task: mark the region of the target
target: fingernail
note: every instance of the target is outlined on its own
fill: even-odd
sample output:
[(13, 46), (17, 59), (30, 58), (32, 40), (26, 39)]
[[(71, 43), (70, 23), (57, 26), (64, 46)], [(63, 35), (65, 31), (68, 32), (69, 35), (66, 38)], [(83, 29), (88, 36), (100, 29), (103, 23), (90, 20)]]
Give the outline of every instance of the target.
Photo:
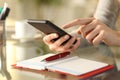
[(56, 37), (59, 35), (55, 34), (53, 35)]
[(64, 38), (67, 39), (70, 37), (67, 35), (66, 34)]

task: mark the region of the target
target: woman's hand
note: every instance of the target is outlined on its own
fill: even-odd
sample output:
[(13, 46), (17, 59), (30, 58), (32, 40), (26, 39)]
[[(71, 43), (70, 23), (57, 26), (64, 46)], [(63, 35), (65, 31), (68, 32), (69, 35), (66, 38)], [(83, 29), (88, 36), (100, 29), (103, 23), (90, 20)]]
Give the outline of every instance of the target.
[[(66, 51), (72, 51), (75, 50), (80, 45), (80, 38), (76, 38), (75, 36), (72, 36), (72, 38), (71, 39), (69, 39), (70, 37), (69, 35), (65, 35), (66, 36), (60, 37), (59, 39), (56, 40), (56, 41), (53, 41), (55, 39), (59, 37), (56, 33), (53, 33), (45, 36), (43, 39), (44, 42), (48, 45), (49, 48), (52, 50), (55, 50), (55, 51), (66, 52)], [(68, 42), (64, 44), (63, 44), (66, 40), (68, 40)], [(75, 40), (77, 39), (77, 42), (74, 44)], [(69, 39), (69, 40), (68, 40)]]
[(108, 26), (96, 19), (93, 19), (90, 23), (86, 24), (82, 24), (81, 21), (82, 20), (75, 20), (69, 23), (64, 26), (63, 27), (63, 28), (67, 28), (72, 27), (77, 25), (81, 25), (80, 26), (78, 29), (77, 33), (82, 35), (87, 41), (94, 45), (96, 45), (102, 42), (106, 43), (108, 45), (120, 45), (120, 32), (118, 32), (109, 28)]
[[(77, 38), (74, 36), (73, 35), (71, 39), (69, 39), (69, 35), (64, 35), (66, 36), (61, 37), (55, 41), (52, 41), (55, 39), (59, 37), (60, 36), (55, 33), (51, 33), (53, 34), (46, 35), (43, 39), (43, 40), (48, 46), (51, 50), (59, 51), (62, 52), (69, 51), (73, 51), (74, 50), (80, 46), (80, 38)], [(82, 25), (90, 23), (94, 18), (90, 18), (86, 19), (79, 19), (75, 20), (75, 23), (77, 21), (78, 22), (77, 25)], [(67, 27), (68, 26), (69, 27), (75, 25), (76, 23), (74, 25), (74, 21), (73, 24), (72, 22), (70, 26), (70, 24), (68, 25), (66, 25), (66, 29)], [(62, 45), (67, 39), (69, 41), (63, 45)], [(74, 45), (75, 40), (77, 40), (77, 41)]]
[(120, 38), (120, 34), (116, 31), (109, 28), (108, 26), (96, 19), (94, 20), (90, 23), (86, 25), (81, 26), (78, 30), (79, 35), (80, 33), (85, 39), (86, 37), (86, 40), (94, 45), (96, 45), (102, 42), (103, 42), (108, 45), (118, 45), (118, 41), (120, 41), (119, 38)]

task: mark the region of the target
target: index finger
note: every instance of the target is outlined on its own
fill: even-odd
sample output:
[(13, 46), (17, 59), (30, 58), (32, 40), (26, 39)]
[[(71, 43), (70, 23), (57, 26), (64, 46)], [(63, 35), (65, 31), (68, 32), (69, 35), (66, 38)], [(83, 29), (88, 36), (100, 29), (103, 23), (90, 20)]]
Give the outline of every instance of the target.
[(85, 18), (83, 19), (82, 17), (81, 19), (77, 19), (68, 23), (62, 27), (64, 28), (64, 29), (78, 25), (85, 25), (93, 21), (95, 19), (93, 18)]

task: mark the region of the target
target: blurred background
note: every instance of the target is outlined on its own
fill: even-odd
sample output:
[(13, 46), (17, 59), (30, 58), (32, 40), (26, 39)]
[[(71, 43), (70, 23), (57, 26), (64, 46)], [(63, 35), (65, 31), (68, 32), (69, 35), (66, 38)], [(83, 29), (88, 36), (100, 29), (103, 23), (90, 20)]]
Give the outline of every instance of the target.
[[(6, 30), (8, 34), (7, 35), (7, 39), (11, 39), (11, 35), (15, 33), (15, 25), (16, 21), (20, 21), (28, 19), (33, 19), (46, 20), (46, 19), (51, 21), (55, 23), (56, 25), (61, 26), (72, 20), (76, 19), (77, 18), (84, 18), (92, 16), (96, 8), (98, 0), (0, 0), (0, 6), (3, 6), (4, 2), (8, 3), (8, 7), (9, 6), (11, 10), (9, 15), (6, 21)], [(111, 49), (115, 52), (115, 56), (117, 60), (118, 61), (120, 57), (120, 51), (119, 47), (111, 47)], [(119, 30), (120, 30), (120, 25), (119, 21), (120, 21), (118, 18), (118, 22), (116, 24), (116, 29)], [(119, 62), (118, 65), (120, 64)], [(71, 29), (70, 30), (71, 32)]]
[(63, 25), (68, 22), (74, 19), (78, 18), (82, 18), (92, 16), (95, 10), (96, 6), (98, 0), (0, 0), (0, 6), (3, 6), (3, 3), (6, 2), (7, 2), (11, 10), (9, 17), (7, 18), (7, 22), (6, 27), (7, 25), (7, 31), (14, 30), (15, 22), (20, 20), (29, 19), (47, 19), (53, 21), (56, 25), (60, 26)]

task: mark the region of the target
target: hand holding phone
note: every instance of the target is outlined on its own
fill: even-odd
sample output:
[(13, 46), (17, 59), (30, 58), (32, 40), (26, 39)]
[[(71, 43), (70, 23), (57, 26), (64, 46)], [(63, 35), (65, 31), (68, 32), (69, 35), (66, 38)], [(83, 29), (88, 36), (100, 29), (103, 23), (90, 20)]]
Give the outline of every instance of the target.
[[(37, 29), (41, 31), (45, 34), (47, 35), (53, 33), (57, 33), (59, 36), (59, 38), (61, 37), (65, 35), (69, 35), (70, 37), (67, 41), (63, 42), (66, 43), (72, 36), (60, 28), (58, 27), (54, 24), (48, 20), (38, 20), (28, 19), (28, 23), (30, 24)], [(58, 38), (56, 39), (55, 40), (59, 39)], [(75, 40), (74, 44), (76, 42)]]

